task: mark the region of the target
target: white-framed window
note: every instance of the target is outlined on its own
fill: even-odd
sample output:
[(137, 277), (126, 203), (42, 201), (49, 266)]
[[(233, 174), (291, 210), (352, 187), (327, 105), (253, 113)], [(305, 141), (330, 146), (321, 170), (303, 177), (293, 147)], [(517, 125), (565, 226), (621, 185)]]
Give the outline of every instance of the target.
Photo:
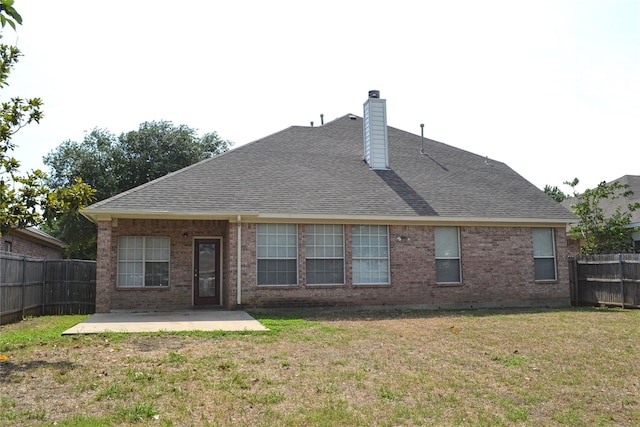
[(117, 283), (119, 287), (164, 287), (169, 286), (169, 272), (170, 238), (163, 236), (121, 236), (118, 240), (118, 266)]
[(388, 226), (384, 225), (352, 225), (352, 279), (354, 284), (390, 284), (389, 265), (389, 251)]
[(343, 225), (306, 225), (306, 284), (344, 284), (344, 229)]
[(535, 276), (535, 281), (555, 281), (557, 278), (555, 253), (554, 234), (552, 228), (532, 228), (533, 243)]
[(258, 224), (257, 229), (257, 269), (258, 285), (297, 285), (297, 224)]
[(12, 252), (12, 242), (10, 241), (4, 241), (4, 245), (3, 250), (7, 252)]
[(435, 228), (435, 247), (436, 269), (436, 283), (447, 284), (454, 284), (461, 283), (461, 263), (459, 239), (459, 228), (454, 226), (439, 226)]

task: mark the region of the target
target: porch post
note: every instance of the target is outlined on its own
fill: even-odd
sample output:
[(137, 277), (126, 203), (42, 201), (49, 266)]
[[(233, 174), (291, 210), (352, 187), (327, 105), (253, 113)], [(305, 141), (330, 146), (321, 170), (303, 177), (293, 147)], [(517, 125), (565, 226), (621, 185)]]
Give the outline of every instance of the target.
[(111, 311), (111, 297), (115, 284), (111, 281), (115, 274), (113, 270), (115, 263), (112, 257), (112, 253), (111, 249), (112, 243), (112, 224), (111, 220), (101, 220), (97, 222), (98, 231), (97, 248), (96, 281), (96, 304), (95, 309), (96, 313), (106, 313)]

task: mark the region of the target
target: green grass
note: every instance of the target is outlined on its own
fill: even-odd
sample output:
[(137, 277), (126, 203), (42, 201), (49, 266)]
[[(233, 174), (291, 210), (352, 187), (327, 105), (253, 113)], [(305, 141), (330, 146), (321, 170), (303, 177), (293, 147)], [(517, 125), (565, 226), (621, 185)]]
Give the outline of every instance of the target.
[(258, 313), (254, 316), (273, 331), (264, 333), (207, 333), (109, 334), (61, 337), (60, 332), (84, 318), (67, 316), (35, 318), (1, 328), (4, 360), (0, 361), (0, 425), (104, 426), (108, 425), (315, 426), (394, 425), (527, 426), (550, 425), (640, 425), (640, 383), (632, 379), (640, 376), (640, 311), (603, 309), (577, 309), (555, 310), (531, 309), (428, 312), (399, 310), (358, 312)]
[[(0, 326), (0, 352), (6, 352), (16, 348), (23, 348), (35, 345), (45, 344), (52, 341), (60, 340), (60, 335), (66, 330), (88, 318), (90, 315), (72, 315), (68, 316), (47, 316), (43, 318), (28, 318), (16, 324)], [(46, 319), (46, 323), (41, 320)]]

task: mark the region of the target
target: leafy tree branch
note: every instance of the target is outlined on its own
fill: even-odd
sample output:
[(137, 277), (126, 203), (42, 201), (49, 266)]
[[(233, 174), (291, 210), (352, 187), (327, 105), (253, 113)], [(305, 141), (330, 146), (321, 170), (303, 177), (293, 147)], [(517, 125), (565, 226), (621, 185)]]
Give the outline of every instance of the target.
[[(7, 234), (12, 228), (25, 228), (53, 221), (59, 216), (72, 212), (76, 212), (92, 200), (94, 190), (78, 178), (73, 178), (67, 186), (52, 190), (48, 185), (48, 176), (40, 170), (30, 171), (23, 174), (20, 170), (20, 161), (10, 154), (15, 148), (15, 144), (12, 140), (13, 135), (25, 126), (34, 123), (38, 124), (43, 117), (41, 108), (43, 104), (40, 98), (26, 99), (16, 97), (0, 103), (0, 236)], [(0, 44), (0, 88), (7, 87), (9, 76), (21, 54), (17, 47)], [(16, 24), (22, 24), (22, 18), (13, 7), (13, 0), (0, 0), (0, 23), (3, 27), (8, 24), (15, 29)]]

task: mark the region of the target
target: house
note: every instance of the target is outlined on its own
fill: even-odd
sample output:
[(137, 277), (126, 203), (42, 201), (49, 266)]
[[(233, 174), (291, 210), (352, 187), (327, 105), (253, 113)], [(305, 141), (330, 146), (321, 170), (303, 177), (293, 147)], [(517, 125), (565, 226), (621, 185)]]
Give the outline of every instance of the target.
[[(619, 197), (612, 199), (604, 199), (600, 201), (600, 205), (603, 211), (605, 217), (609, 218), (614, 215), (618, 207), (622, 207), (622, 212), (627, 212), (626, 208), (629, 204), (640, 203), (640, 175), (625, 175), (606, 184), (611, 185), (616, 182), (627, 186), (625, 190), (631, 190), (631, 195), (624, 197)], [(630, 228), (636, 228), (640, 227), (640, 208), (632, 212), (631, 219)], [(635, 252), (640, 254), (640, 231), (633, 231), (632, 236), (634, 243)], [(569, 244), (571, 247), (571, 255), (577, 254), (580, 246), (585, 243), (578, 240), (570, 240)], [(577, 202), (577, 197), (571, 197), (562, 202), (563, 206), (568, 209)]]
[(188, 167), (95, 204), (82, 212), (98, 226), (97, 311), (182, 309), (197, 306), (235, 308), (333, 306), (379, 306), (398, 305), (437, 308), (515, 306), (568, 306), (570, 302), (565, 227), (574, 216), (503, 163), (386, 125), (386, 101), (372, 90), (364, 105), (363, 117), (349, 114), (318, 127), (292, 127)]
[(53, 259), (61, 259), (63, 250), (68, 246), (65, 243), (34, 227), (22, 229), (11, 229), (8, 234), (0, 237), (2, 246), (0, 248), (1, 251), (34, 258)]

